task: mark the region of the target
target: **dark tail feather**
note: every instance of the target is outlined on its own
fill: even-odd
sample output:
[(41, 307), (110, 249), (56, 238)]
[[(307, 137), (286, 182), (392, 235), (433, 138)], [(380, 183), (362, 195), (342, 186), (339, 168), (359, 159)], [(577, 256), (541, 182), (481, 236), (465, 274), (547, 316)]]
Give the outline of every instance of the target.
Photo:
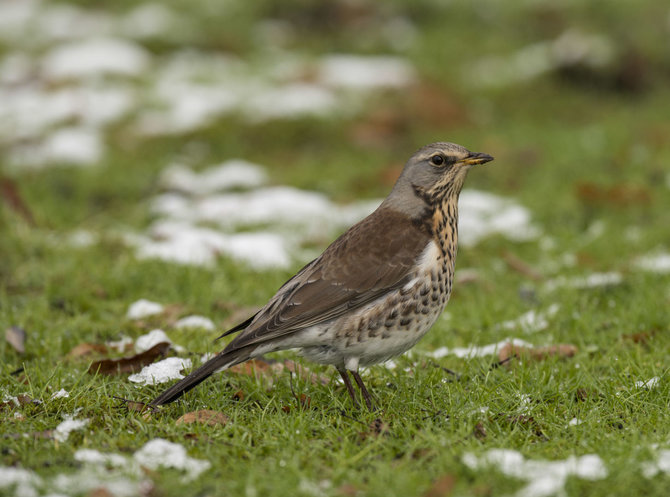
[(227, 368), (245, 361), (250, 358), (249, 350), (239, 349), (232, 351), (224, 351), (208, 361), (196, 370), (169, 388), (151, 402), (150, 405), (158, 406), (173, 402), (185, 393), (199, 384), (221, 368), (225, 367)]
[(233, 333), (237, 332), (246, 328), (249, 326), (258, 313), (255, 313), (255, 314), (248, 318), (248, 319), (232, 328), (224, 333), (215, 340), (215, 341), (220, 339)]

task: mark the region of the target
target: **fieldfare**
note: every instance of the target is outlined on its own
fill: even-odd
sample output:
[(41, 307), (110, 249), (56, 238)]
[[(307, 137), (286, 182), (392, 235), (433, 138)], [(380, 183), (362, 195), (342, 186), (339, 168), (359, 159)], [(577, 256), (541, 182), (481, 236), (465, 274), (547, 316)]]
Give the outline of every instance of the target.
[(357, 405), (355, 392), (348, 374), (353, 375), (368, 408), (372, 409), (372, 399), (358, 372), (359, 368), (383, 362), (408, 350), (429, 330), (445, 307), (451, 293), (457, 244), (458, 198), (470, 166), (494, 160), (489, 154), (471, 152), (457, 144), (440, 142), (423, 147), (410, 158), (389, 195), (373, 213), (352, 227), (332, 243), (322, 254), (304, 267), (283, 285), (264, 307), (248, 319), (224, 333), (220, 338), (241, 331), (220, 353), (150, 402), (156, 406), (172, 402), (214, 373), (269, 352), (298, 348), (309, 361), (336, 366), (353, 401)]

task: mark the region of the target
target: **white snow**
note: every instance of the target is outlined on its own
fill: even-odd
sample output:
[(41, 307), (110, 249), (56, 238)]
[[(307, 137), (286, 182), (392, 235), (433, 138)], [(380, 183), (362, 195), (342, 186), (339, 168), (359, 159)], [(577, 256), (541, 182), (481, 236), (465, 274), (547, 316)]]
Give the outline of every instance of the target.
[(670, 273), (670, 253), (658, 253), (656, 254), (651, 254), (640, 257), (634, 263), (635, 267), (644, 271), (653, 272), (659, 274), (665, 274)]
[(74, 419), (74, 416), (68, 415), (64, 415), (64, 421), (57, 426), (54, 431), (54, 439), (60, 442), (64, 442), (68, 439), (71, 432), (83, 429), (91, 421), (88, 419)]
[(22, 497), (30, 497), (38, 495), (35, 487), (39, 487), (42, 482), (41, 478), (35, 473), (26, 469), (15, 467), (8, 467), (0, 466), (0, 490), (8, 490), (14, 487), (14, 495)]
[(575, 417), (576, 418), (572, 418), (568, 423), (568, 426), (575, 426), (579, 425), (583, 423), (583, 421)]
[(551, 304), (545, 312), (539, 312), (535, 310), (531, 310), (523, 314), (519, 317), (513, 320), (502, 322), (496, 327), (497, 329), (514, 330), (519, 330), (524, 333), (529, 334), (544, 330), (550, 325), (548, 319), (554, 316), (559, 311), (560, 307), (558, 304)]
[(505, 475), (526, 481), (526, 485), (514, 494), (517, 497), (542, 497), (554, 495), (562, 495), (568, 477), (573, 476), (588, 480), (597, 480), (605, 478), (608, 473), (603, 461), (598, 455), (571, 456), (564, 460), (551, 461), (526, 459), (521, 453), (510, 449), (492, 449), (480, 456), (468, 452), (463, 456), (462, 460), (465, 465), (474, 470), (484, 470), (494, 467)]
[(127, 458), (122, 455), (113, 453), (103, 453), (93, 449), (80, 449), (75, 452), (74, 457), (75, 460), (84, 463), (112, 467), (126, 467), (128, 462)]
[(601, 287), (614, 286), (622, 283), (623, 277), (619, 272), (608, 272), (606, 273), (594, 273), (584, 276), (570, 277), (560, 276), (546, 282), (544, 286), (545, 290), (552, 291), (558, 288), (588, 289)]
[(165, 309), (161, 304), (144, 299), (140, 299), (130, 305), (126, 314), (126, 318), (136, 320), (162, 313)]
[(83, 40), (60, 44), (55, 46), (44, 58), (42, 62), (42, 71), (48, 79), (58, 79), (79, 78), (102, 75), (138, 76), (147, 69), (150, 60), (148, 52), (138, 44), (130, 41), (118, 38), (91, 38)]
[(496, 354), (501, 349), (507, 344), (511, 344), (517, 346), (532, 347), (533, 345), (523, 340), (516, 338), (507, 338), (496, 343), (482, 346), (473, 345), (466, 347), (454, 347), (456, 348), (441, 347), (431, 352), (424, 354), (433, 358), (438, 359), (442, 358), (448, 355), (453, 355), (460, 358), (475, 357), (482, 357)]
[(206, 330), (214, 330), (216, 327), (213, 321), (207, 317), (196, 315), (191, 315), (179, 319), (174, 325), (175, 328), (180, 329), (194, 328), (198, 328)]
[(403, 88), (408, 86), (414, 82), (416, 78), (414, 68), (406, 59), (390, 56), (363, 56), (343, 54), (323, 56), (318, 67), (318, 81), (328, 86), (359, 90), (369, 90), (387, 87)]
[(635, 388), (653, 389), (657, 387), (660, 381), (659, 377), (655, 376), (645, 381), (643, 380), (635, 382)]
[[(163, 188), (182, 192), (197, 196), (208, 195), (218, 191), (240, 188), (257, 188), (266, 182), (267, 176), (263, 167), (259, 165), (240, 159), (230, 159), (218, 165), (212, 166), (199, 173), (187, 167), (180, 165), (172, 165), (165, 169), (161, 174), (159, 182)], [(175, 197), (182, 197), (177, 195)]]
[(168, 343), (172, 344), (172, 342), (163, 330), (159, 329), (154, 329), (146, 334), (141, 336), (136, 339), (134, 347), (136, 353), (141, 353), (150, 349), (156, 345), (160, 343)]
[(191, 367), (192, 363), (190, 359), (186, 359), (174, 357), (170, 357), (155, 363), (146, 366), (138, 373), (130, 375), (128, 379), (129, 381), (143, 385), (155, 385), (167, 382), (171, 380), (184, 378), (180, 371)]
[(653, 462), (646, 462), (642, 464), (642, 472), (643, 476), (647, 478), (651, 478), (655, 477), (658, 473), (662, 472), (670, 475), (670, 450), (664, 449), (659, 451), (657, 459)]
[(59, 399), (64, 398), (69, 398), (70, 395), (69, 392), (64, 389), (60, 389), (60, 390), (56, 392), (51, 396), (51, 400)]
[(295, 83), (276, 88), (271, 88), (250, 97), (245, 103), (244, 112), (250, 122), (258, 122), (281, 118), (291, 118), (305, 116), (326, 116), (334, 113), (337, 108), (337, 100), (334, 94), (322, 87), (310, 84), (300, 83)]
[(208, 461), (191, 458), (187, 455), (186, 449), (182, 445), (158, 438), (148, 442), (138, 451), (134, 455), (134, 460), (142, 466), (152, 470), (160, 468), (171, 468), (181, 470), (186, 472), (186, 479), (191, 480), (196, 478), (204, 471), (210, 468), (212, 464)]
[(58, 128), (38, 143), (14, 147), (10, 155), (11, 165), (25, 167), (40, 167), (56, 163), (82, 166), (93, 165), (101, 160), (104, 149), (104, 145), (101, 132), (95, 128), (80, 126)]
[(133, 339), (127, 336), (122, 336), (120, 340), (116, 341), (110, 341), (106, 342), (106, 346), (115, 350), (119, 352), (124, 352), (129, 346), (133, 344)]
[(474, 246), (484, 238), (494, 235), (501, 235), (515, 241), (526, 241), (538, 238), (541, 233), (538, 227), (531, 223), (531, 214), (529, 210), (510, 199), (486, 192), (466, 189), (461, 192), (459, 200), (459, 244), (465, 246)]

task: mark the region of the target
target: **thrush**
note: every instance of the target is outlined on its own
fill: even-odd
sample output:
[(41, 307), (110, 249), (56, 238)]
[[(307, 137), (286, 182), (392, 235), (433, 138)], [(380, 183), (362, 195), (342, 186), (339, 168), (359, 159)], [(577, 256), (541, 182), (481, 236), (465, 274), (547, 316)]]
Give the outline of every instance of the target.
[(300, 349), (303, 356), (316, 363), (333, 365), (339, 372), (353, 403), (357, 405), (356, 394), (349, 376), (353, 377), (368, 408), (372, 409), (373, 401), (358, 372), (360, 368), (386, 361), (409, 350), (426, 334), (444, 309), (451, 294), (457, 245), (458, 198), (468, 171), (472, 166), (494, 160), (489, 154), (471, 152), (458, 144), (442, 142), (428, 145), (417, 151), (408, 161), (389, 195), (374, 212), (341, 235), (318, 257), (305, 266), (282, 286), (256, 314), (224, 333), (220, 338), (240, 332), (221, 352), (152, 401), (151, 405), (161, 405), (174, 401), (214, 373), (267, 353), (288, 349)]

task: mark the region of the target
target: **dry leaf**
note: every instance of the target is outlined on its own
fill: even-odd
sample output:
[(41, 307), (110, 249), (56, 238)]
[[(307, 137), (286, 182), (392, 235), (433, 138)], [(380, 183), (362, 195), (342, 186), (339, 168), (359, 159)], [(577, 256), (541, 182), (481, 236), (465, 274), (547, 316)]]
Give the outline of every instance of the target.
[(239, 390), (233, 394), (232, 399), (236, 401), (242, 401), (245, 397), (246, 396), (244, 392), (245, 391)]
[(574, 356), (578, 350), (576, 346), (569, 344), (563, 344), (541, 347), (528, 347), (518, 346), (511, 343), (508, 343), (501, 348), (498, 354), (499, 360), (508, 364), (512, 363), (508, 360), (513, 357), (520, 357), (537, 361), (541, 361), (553, 356), (557, 356), (561, 358), (568, 358)]
[(109, 350), (107, 346), (102, 344), (82, 343), (73, 348), (66, 356), (68, 358), (78, 358), (86, 356), (94, 353), (103, 354), (107, 354)]
[(543, 278), (541, 274), (536, 270), (529, 265), (524, 261), (515, 255), (510, 252), (505, 252), (503, 255), (503, 259), (508, 266), (515, 271), (533, 280), (538, 281)]
[(14, 348), (14, 350), (20, 354), (25, 354), (25, 346), (26, 334), (25, 330), (17, 326), (11, 326), (5, 330), (5, 338), (7, 342)]
[(87, 371), (91, 374), (102, 374), (111, 375), (136, 372), (140, 370), (145, 366), (154, 362), (157, 358), (165, 356), (170, 348), (170, 344), (166, 342), (161, 342), (148, 350), (130, 357), (117, 359), (106, 359), (99, 361), (93, 362)]
[(222, 412), (210, 410), (199, 410), (184, 414), (176, 421), (176, 425), (197, 423), (202, 424), (206, 424), (212, 426), (223, 425), (228, 424), (229, 418), (222, 413)]
[(268, 377), (274, 376), (272, 366), (269, 362), (262, 359), (252, 359), (243, 363), (235, 365), (228, 369), (231, 373), (253, 376), (260, 375)]
[(434, 481), (430, 488), (424, 493), (424, 497), (446, 497), (451, 495), (456, 480), (453, 475), (446, 475), (441, 477)]
[(281, 372), (284, 368), (293, 373), (298, 375), (303, 378), (308, 378), (311, 383), (317, 385), (317, 384), (326, 385), (330, 383), (330, 378), (325, 376), (312, 373), (308, 368), (297, 363), (291, 360), (286, 360), (282, 362), (272, 364), (273, 369), (278, 372)]
[(484, 426), (481, 422), (478, 422), (475, 426), (473, 432), (474, 435), (476, 439), (482, 440), (486, 438), (487, 436), (486, 428)]
[(30, 210), (24, 201), (15, 182), (8, 178), (0, 178), (0, 198), (2, 198), (8, 207), (20, 216), (30, 225), (34, 225), (34, 219)]
[(114, 497), (114, 493), (113, 495), (107, 488), (103, 487), (99, 487), (89, 491), (86, 497)]
[(581, 183), (577, 185), (577, 195), (584, 204), (594, 206), (627, 207), (635, 205), (648, 205), (651, 201), (651, 195), (649, 190), (645, 187), (629, 184), (619, 184), (607, 187), (593, 183)]

